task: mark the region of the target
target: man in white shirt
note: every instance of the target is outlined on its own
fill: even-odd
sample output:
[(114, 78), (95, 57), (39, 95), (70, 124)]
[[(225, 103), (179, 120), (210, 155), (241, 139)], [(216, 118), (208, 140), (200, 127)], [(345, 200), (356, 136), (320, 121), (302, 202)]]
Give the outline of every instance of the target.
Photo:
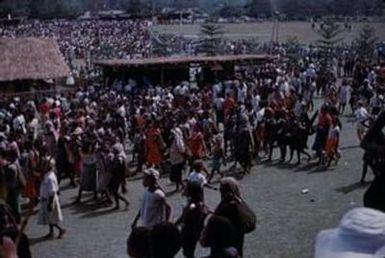
[(357, 121), (357, 134), (360, 142), (361, 142), (366, 132), (366, 129), (363, 123), (369, 118), (369, 114), (365, 107), (363, 106), (363, 102), (361, 101), (358, 102), (358, 107), (355, 112), (355, 116)]

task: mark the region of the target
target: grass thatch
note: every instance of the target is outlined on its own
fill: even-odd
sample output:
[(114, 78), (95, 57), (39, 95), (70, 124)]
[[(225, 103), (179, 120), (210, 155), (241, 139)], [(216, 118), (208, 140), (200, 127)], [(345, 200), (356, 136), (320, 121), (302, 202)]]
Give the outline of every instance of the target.
[(0, 82), (3, 82), (19, 80), (35, 80), (59, 78), (65, 77), (70, 74), (70, 70), (65, 61), (55, 40), (50, 39), (32, 38), (14, 38), (0, 37)]

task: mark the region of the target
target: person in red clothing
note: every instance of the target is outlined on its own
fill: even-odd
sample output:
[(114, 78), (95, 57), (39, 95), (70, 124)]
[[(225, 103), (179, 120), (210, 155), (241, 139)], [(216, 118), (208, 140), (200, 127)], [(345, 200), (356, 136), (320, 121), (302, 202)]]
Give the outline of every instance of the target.
[(195, 125), (191, 136), (188, 140), (188, 145), (190, 152), (191, 150), (192, 161), (203, 158), (206, 154), (206, 148), (203, 135), (202, 130), (199, 125)]
[(236, 105), (234, 98), (228, 94), (227, 93), (224, 103), (224, 114), (226, 118), (227, 115), (228, 114), (235, 109)]
[(146, 132), (146, 138), (147, 158), (147, 162), (154, 166), (159, 167), (162, 160), (163, 160), (163, 156), (162, 151), (164, 148), (164, 142), (162, 138), (158, 123), (156, 122), (150, 122), (148, 126), (148, 128)]
[(47, 118), (50, 111), (50, 107), (48, 102), (46, 98), (45, 97), (39, 107), (39, 111), (41, 114), (44, 122), (46, 118)]
[(323, 161), (323, 152), (325, 148), (326, 143), (329, 130), (329, 129), (332, 124), (332, 118), (329, 112), (329, 109), (327, 105), (323, 105), (325, 106), (322, 106), (321, 111), (318, 118), (318, 122), (316, 134), (315, 141), (313, 145), (313, 150), (316, 151), (317, 156), (319, 159), (318, 165), (319, 163), (320, 165)]
[(56, 115), (56, 119), (57, 118), (60, 120), (62, 116), (62, 111), (60, 106), (60, 102), (58, 101), (57, 101), (53, 103), (52, 108), (52, 112)]

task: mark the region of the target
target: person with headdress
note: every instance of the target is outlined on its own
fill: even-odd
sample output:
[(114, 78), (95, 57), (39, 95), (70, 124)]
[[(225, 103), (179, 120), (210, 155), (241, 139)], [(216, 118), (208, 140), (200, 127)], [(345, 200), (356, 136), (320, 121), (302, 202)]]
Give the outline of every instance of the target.
[(38, 225), (49, 225), (49, 234), (44, 237), (49, 238), (54, 237), (54, 228), (58, 229), (59, 233), (58, 238), (62, 238), (67, 231), (58, 224), (63, 221), (63, 218), (59, 198), (58, 194), (59, 190), (59, 187), (55, 171), (55, 160), (52, 158), (44, 158), (42, 165), (42, 169), (43, 177), (40, 187), (40, 207), (38, 219)]
[(159, 185), (158, 181), (160, 175), (158, 171), (152, 167), (148, 169), (144, 170), (144, 177), (142, 182), (144, 187), (146, 188), (143, 197), (140, 207), (140, 209), (132, 224), (132, 228), (135, 228), (140, 217), (142, 222), (142, 226), (148, 227), (152, 227), (159, 223), (166, 221), (170, 221), (172, 217), (172, 209), (171, 205), (167, 202), (165, 193)]
[(336, 228), (324, 230), (318, 233), (316, 240), (314, 258), (366, 258), (385, 257), (385, 213), (373, 209), (360, 207), (349, 211), (343, 217), (338, 227)]
[(228, 219), (232, 224), (234, 228), (234, 246), (237, 250), (240, 256), (244, 255), (243, 254), (243, 249), (244, 237), (245, 233), (242, 228), (242, 220), (241, 216), (243, 215), (238, 208), (238, 205), (245, 201), (242, 198), (240, 193), (239, 184), (237, 180), (231, 177), (226, 177), (220, 180), (220, 185), (221, 201), (217, 207), (214, 213), (218, 216), (222, 216)]

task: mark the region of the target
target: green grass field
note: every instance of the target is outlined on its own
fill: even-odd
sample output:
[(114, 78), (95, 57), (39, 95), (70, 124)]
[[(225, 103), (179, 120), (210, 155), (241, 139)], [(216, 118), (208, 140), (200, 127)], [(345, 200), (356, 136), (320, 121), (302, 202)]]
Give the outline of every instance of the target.
[[(273, 27), (273, 22), (265, 22), (263, 23), (254, 23), (232, 24), (223, 24), (225, 34), (224, 35), (225, 38), (255, 38), (261, 42), (265, 42), (270, 41)], [(306, 22), (283, 22), (279, 24), (279, 40), (283, 42), (287, 40), (290, 37), (296, 36), (300, 41), (305, 43), (314, 42), (319, 38), (318, 34), (311, 28), (311, 24)], [(200, 24), (187, 24), (185, 25), (160, 25), (155, 28), (159, 33), (175, 34), (193, 38), (199, 36), (200, 32)], [(346, 42), (350, 42), (358, 36), (362, 27), (367, 23), (353, 23), (352, 31), (344, 31), (341, 33), (341, 37)], [(370, 23), (376, 30), (377, 37), (381, 40), (385, 40), (385, 23)], [(341, 24), (341, 29), (343, 29), (343, 24)]]

